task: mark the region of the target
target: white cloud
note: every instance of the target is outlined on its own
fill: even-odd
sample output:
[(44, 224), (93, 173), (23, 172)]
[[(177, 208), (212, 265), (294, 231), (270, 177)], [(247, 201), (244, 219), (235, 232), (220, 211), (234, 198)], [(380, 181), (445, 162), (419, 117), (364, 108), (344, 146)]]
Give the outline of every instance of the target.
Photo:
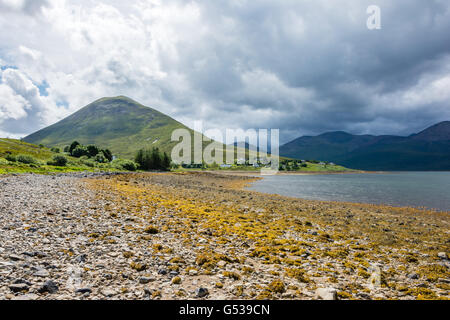
[(24, 13), (30, 15), (34, 15), (40, 12), (42, 7), (48, 5), (48, 0), (0, 0), (0, 10), (18, 13)]
[(2, 131), (9, 129), (11, 134), (26, 133), (38, 129), (40, 126), (52, 124), (63, 116), (68, 114), (62, 112), (62, 108), (58, 108), (54, 101), (51, 98), (41, 94), (39, 89), (26, 74), (19, 70), (8, 68), (1, 73), (0, 96), (0, 122), (2, 127)]
[(12, 119), (17, 120), (21, 118), (26, 117), (27, 113), (26, 111), (30, 106), (29, 102), (21, 96), (15, 93), (13, 89), (7, 85), (3, 84), (0, 84), (0, 123), (7, 121)]
[(0, 3), (0, 4), (9, 9), (18, 11), (24, 8), (25, 0), (1, 0)]

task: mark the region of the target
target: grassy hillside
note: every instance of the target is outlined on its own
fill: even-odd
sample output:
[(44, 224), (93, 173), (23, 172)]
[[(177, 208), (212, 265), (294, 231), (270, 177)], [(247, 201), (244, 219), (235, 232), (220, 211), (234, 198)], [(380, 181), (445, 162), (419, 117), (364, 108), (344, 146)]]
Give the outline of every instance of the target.
[[(75, 158), (63, 153), (57, 153), (45, 147), (32, 144), (18, 140), (10, 139), (0, 139), (0, 174), (17, 173), (38, 173), (40, 174), (64, 172), (95, 171), (125, 171), (120, 167), (116, 161), (104, 164), (96, 163), (90, 160), (79, 158)], [(280, 160), (291, 168), (284, 168), (283, 171), (312, 172), (340, 172), (351, 171), (349, 169), (336, 165), (312, 163), (308, 162), (306, 167), (300, 167), (294, 170), (292, 167), (295, 160), (283, 158)], [(246, 171), (260, 172), (261, 168), (255, 168), (251, 166), (234, 165), (230, 168), (220, 168), (219, 166), (213, 167), (207, 166), (202, 169), (209, 170)], [(57, 155), (61, 155), (67, 158), (68, 162), (66, 166), (61, 167), (47, 164)], [(7, 160), (20, 157), (18, 156), (29, 156), (33, 158), (33, 163), (22, 163), (18, 161)], [(202, 170), (201, 168), (193, 169), (180, 168), (175, 171), (195, 171)]]
[(180, 128), (189, 129), (184, 125), (152, 108), (146, 107), (126, 97), (117, 97), (113, 98), (105, 98), (95, 101), (72, 115), (53, 125), (43, 129), (25, 138), (24, 141), (36, 144), (43, 144), (47, 146), (56, 146), (63, 148), (75, 140), (85, 145), (91, 144), (100, 145), (111, 150), (116, 155), (126, 158), (133, 158), (136, 151), (142, 148), (158, 147), (163, 151), (169, 152), (177, 143), (171, 141), (171, 135), (173, 131)]
[[(36, 173), (43, 174), (47, 173), (64, 172), (95, 171), (123, 171), (111, 164), (98, 164), (91, 161), (84, 160), (53, 152), (50, 149), (21, 141), (12, 139), (0, 139), (0, 174), (17, 173)], [(68, 161), (67, 166), (56, 166), (46, 164), (57, 155), (65, 156)], [(23, 163), (19, 161), (11, 161), (21, 156), (29, 156), (34, 161), (31, 163)]]
[(17, 140), (11, 139), (0, 138), (0, 157), (4, 158), (8, 155), (17, 155), (21, 154), (33, 156), (35, 158), (41, 160), (47, 160), (51, 159), (54, 154), (50, 149), (44, 147), (40, 147), (36, 145)]

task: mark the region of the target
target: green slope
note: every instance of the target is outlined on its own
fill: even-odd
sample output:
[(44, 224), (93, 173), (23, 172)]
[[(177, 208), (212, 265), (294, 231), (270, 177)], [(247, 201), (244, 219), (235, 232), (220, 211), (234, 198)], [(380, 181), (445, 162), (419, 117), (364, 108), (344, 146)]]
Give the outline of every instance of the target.
[(22, 154), (31, 156), (39, 160), (50, 160), (54, 153), (50, 149), (46, 148), (42, 148), (36, 145), (17, 140), (13, 139), (0, 138), (0, 158), (4, 158), (8, 155), (16, 156)]
[[(0, 138), (0, 174), (19, 173), (35, 173), (42, 174), (68, 172), (89, 171), (123, 171), (125, 170), (112, 164), (102, 164), (88, 163), (80, 159), (71, 157), (66, 154), (52, 152), (50, 149), (21, 141), (19, 140)], [(47, 164), (51, 161), (55, 155), (63, 155), (68, 161), (67, 165), (63, 167), (59, 167)], [(33, 158), (33, 163), (26, 164), (19, 161), (9, 160), (7, 159), (11, 156), (16, 158), (20, 155), (29, 156)]]
[(30, 135), (23, 140), (35, 144), (43, 144), (47, 146), (57, 146), (62, 148), (75, 140), (85, 145), (93, 144), (108, 148), (116, 155), (127, 158), (132, 158), (137, 150), (144, 147), (158, 147), (162, 150), (169, 152), (178, 142), (171, 142), (171, 134), (175, 129), (184, 128), (190, 130), (182, 124), (158, 111), (140, 104), (126, 97), (121, 96), (112, 98), (103, 98), (92, 103), (70, 116), (55, 124)]

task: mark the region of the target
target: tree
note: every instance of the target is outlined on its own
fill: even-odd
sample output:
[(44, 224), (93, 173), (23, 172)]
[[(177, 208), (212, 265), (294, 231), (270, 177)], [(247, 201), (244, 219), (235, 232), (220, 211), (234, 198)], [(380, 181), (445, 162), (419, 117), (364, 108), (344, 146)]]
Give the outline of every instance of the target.
[(78, 158), (82, 157), (83, 156), (88, 156), (88, 151), (85, 146), (79, 145), (71, 152), (71, 154), (72, 156)]
[(163, 155), (162, 165), (164, 170), (169, 170), (167, 169), (171, 168), (171, 162), (172, 162), (170, 157), (165, 151)]
[(137, 152), (135, 157), (135, 161), (139, 166), (140, 170), (170, 170), (171, 160), (169, 156), (165, 153), (161, 153), (158, 148), (154, 148), (150, 150), (142, 149)]
[(73, 151), (79, 146), (80, 146), (80, 143), (76, 141), (75, 141), (70, 145), (69, 149), (69, 153), (72, 155)]
[(145, 150), (141, 149), (136, 153), (135, 160), (135, 161), (142, 169), (144, 162), (144, 151)]
[(108, 149), (103, 150), (101, 151), (106, 159), (109, 161), (107, 162), (111, 162), (113, 160), (113, 156), (111, 151)]
[(86, 147), (88, 152), (88, 156), (92, 158), (99, 154), (100, 152), (99, 148), (97, 146), (93, 145), (90, 145)]
[(151, 155), (152, 155), (152, 151), (150, 150), (149, 150), (142, 149), (137, 152), (135, 159), (135, 161), (139, 166), (141, 170), (149, 170), (156, 169), (153, 163)]
[(152, 165), (152, 168), (150, 169), (154, 169), (158, 170), (163, 169), (162, 166), (162, 160), (161, 155), (158, 148), (153, 148), (151, 152), (150, 157)]

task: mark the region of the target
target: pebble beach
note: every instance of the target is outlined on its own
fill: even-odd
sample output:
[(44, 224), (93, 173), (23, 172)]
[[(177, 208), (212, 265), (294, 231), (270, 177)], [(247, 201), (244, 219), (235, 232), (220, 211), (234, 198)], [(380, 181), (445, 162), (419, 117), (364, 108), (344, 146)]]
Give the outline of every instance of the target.
[(311, 201), (247, 191), (243, 188), (257, 178), (240, 175), (193, 172), (189, 173), (137, 173), (133, 174), (81, 173), (50, 175), (0, 175), (0, 300), (91, 300), (118, 299), (122, 300), (171, 299), (280, 299), (299, 300), (446, 299), (450, 297), (450, 262), (448, 256), (450, 244), (449, 213), (363, 204)]

